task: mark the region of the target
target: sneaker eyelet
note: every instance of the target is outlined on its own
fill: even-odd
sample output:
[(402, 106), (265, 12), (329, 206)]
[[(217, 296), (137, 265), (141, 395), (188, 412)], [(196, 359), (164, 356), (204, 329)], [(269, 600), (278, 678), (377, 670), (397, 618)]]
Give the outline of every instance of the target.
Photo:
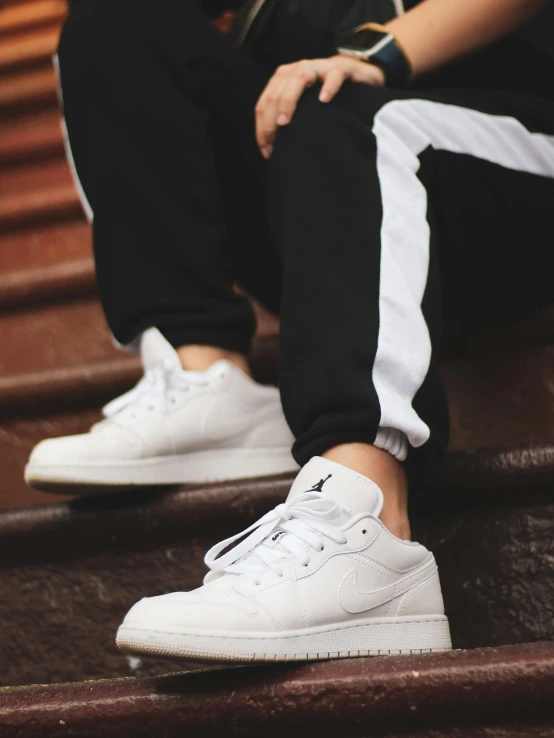
[(365, 528), (363, 531), (362, 529), (362, 534), (365, 534), (363, 535), (367, 534), (367, 530)]
[(310, 562), (308, 561), (307, 563), (303, 564), (304, 567), (308, 567)]
[(322, 544), (320, 548), (320, 552), (324, 551), (325, 547), (323, 544)]

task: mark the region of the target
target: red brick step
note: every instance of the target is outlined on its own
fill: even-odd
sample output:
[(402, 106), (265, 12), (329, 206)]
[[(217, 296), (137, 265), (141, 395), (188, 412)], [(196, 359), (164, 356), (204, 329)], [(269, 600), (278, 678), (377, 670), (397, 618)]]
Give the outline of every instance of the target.
[(67, 219), (62, 223), (55, 223), (39, 228), (26, 228), (7, 233), (0, 234), (0, 283), (5, 275), (9, 279), (9, 273), (75, 260), (92, 257), (90, 226), (84, 221), (84, 217), (80, 212), (74, 219)]
[(34, 305), (45, 301), (50, 302), (54, 300), (60, 301), (76, 297), (81, 298), (96, 295), (96, 281), (94, 265), (92, 258), (62, 262), (29, 270), (12, 271), (0, 276), (0, 310), (23, 305)]
[(47, 158), (63, 158), (65, 154), (60, 123), (60, 112), (56, 109), (44, 111), (33, 116), (24, 116), (6, 121), (0, 122), (0, 167), (17, 164), (26, 163)]
[(17, 0), (4, 0), (0, 13), (0, 36), (10, 36), (39, 27), (60, 25), (67, 13), (67, 6), (65, 0), (31, 0), (27, 1)]
[(59, 34), (59, 24), (55, 23), (48, 27), (34, 28), (3, 39), (0, 48), (0, 74), (20, 68), (43, 65), (49, 65), (57, 47)]
[(24, 70), (5, 75), (0, 81), (0, 116), (20, 114), (23, 110), (27, 112), (56, 107), (58, 103), (57, 82), (53, 68), (49, 65), (35, 70)]
[(0, 231), (23, 225), (27, 227), (34, 222), (78, 216), (83, 211), (66, 160), (60, 158), (48, 162), (16, 169), (7, 168), (0, 175)]
[(71, 735), (93, 738), (169, 738), (230, 735), (253, 736), (311, 735), (392, 738), (400, 735), (407, 736), (453, 738), (553, 736), (554, 728), (554, 643), (535, 643), (515, 646), (438, 654), (382, 657), (302, 665), (251, 667), (192, 673), (172, 674), (154, 679), (130, 679), (3, 690), (0, 706), (0, 730), (3, 738), (54, 738)]

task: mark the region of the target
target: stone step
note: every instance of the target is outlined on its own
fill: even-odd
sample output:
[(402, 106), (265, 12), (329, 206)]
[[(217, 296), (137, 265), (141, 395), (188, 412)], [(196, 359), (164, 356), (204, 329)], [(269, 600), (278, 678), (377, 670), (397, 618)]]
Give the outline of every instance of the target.
[(175, 673), (152, 679), (127, 679), (4, 690), (0, 693), (0, 728), (3, 738), (54, 738), (71, 735), (98, 738), (169, 738), (230, 735), (253, 736), (303, 736), (308, 729), (312, 735), (393, 738), (416, 736), (423, 738), (484, 738), (489, 735), (507, 738), (546, 738), (554, 734), (554, 643), (535, 643), (513, 646), (433, 654), (356, 659), (321, 663), (211, 670), (199, 673)]
[(57, 107), (58, 103), (57, 92), (57, 80), (51, 63), (36, 69), (18, 71), (4, 75), (0, 81), (0, 114), (4, 119), (10, 115), (19, 115), (23, 112), (32, 112)]
[(80, 216), (82, 212), (80, 201), (68, 166), (65, 158), (62, 157), (26, 166), (5, 168), (0, 175), (0, 231), (23, 226), (29, 228), (31, 224)]
[[(8, 269), (0, 274), (0, 333), (11, 350), (0, 353), (0, 376), (13, 375), (17, 377), (34, 370), (66, 369), (91, 362), (113, 358), (120, 354), (111, 340), (104, 316), (96, 294), (96, 282), (93, 258), (85, 258), (46, 263), (24, 269)], [(53, 233), (53, 248), (59, 250), (59, 229)], [(75, 235), (74, 228), (64, 235), (70, 238)], [(45, 239), (39, 237), (39, 247), (44, 246)], [(0, 242), (0, 251), (8, 248), (5, 243)], [(21, 260), (21, 256), (14, 252), (15, 259)], [(86, 341), (83, 341), (83, 330), (86, 330)]]
[[(84, 364), (113, 358), (122, 354), (114, 346), (96, 292), (96, 283), (93, 260), (89, 258), (56, 263), (31, 269), (9, 271), (0, 276), (0, 333), (11, 350), (0, 353), (0, 376), (27, 374), (36, 370), (66, 369)], [(85, 330), (86, 340), (82, 341)]]
[(76, 217), (64, 219), (62, 223), (52, 223), (36, 227), (16, 229), (15, 231), (0, 233), (0, 281), (3, 275), (50, 266), (75, 260), (92, 259), (92, 249), (90, 227), (84, 220), (84, 216), (80, 213)]
[(554, 344), (548, 343), (541, 345), (488, 349), (489, 353), (459, 356), (445, 359), (441, 364), (441, 372), (448, 395), (452, 430), (450, 449), (455, 450), (506, 445), (522, 442), (548, 442), (554, 438)]
[(31, 29), (3, 38), (0, 47), (0, 74), (13, 70), (48, 64), (56, 51), (59, 37), (60, 29), (59, 22), (49, 25)]
[(17, 307), (64, 301), (70, 298), (81, 298), (96, 295), (96, 278), (93, 258), (86, 258), (70, 261), (65, 261), (38, 267), (33, 269), (13, 270), (0, 275), (0, 311)]
[(67, 14), (67, 4), (61, 0), (4, 0), (0, 12), (0, 37), (11, 36), (44, 26), (60, 25)]
[[(0, 622), (0, 648), (4, 665), (0, 678), (5, 686), (135, 675), (155, 675), (171, 669), (167, 660), (133, 660), (121, 655), (114, 646), (114, 632), (128, 608), (142, 596), (195, 588), (205, 572), (203, 556), (212, 544), (244, 529), (284, 498), (292, 481), (290, 476), (154, 491), (133, 491), (0, 513)], [(554, 639), (552, 604), (554, 597), (554, 560), (551, 554), (554, 535), (554, 445), (529, 445), (516, 448), (451, 454), (424, 495), (414, 496), (412, 514), (414, 537), (434, 551), (440, 568), (443, 590), (455, 648), (474, 648)]]
[[(74, 284), (65, 282), (66, 298), (61, 292), (58, 303), (52, 304), (44, 301), (17, 309), (0, 311), (0, 332), (6, 348), (0, 354), (0, 376), (23, 376), (29, 372), (54, 370), (59, 369), (64, 370), (81, 365), (114, 358), (121, 354), (111, 340), (102, 309), (94, 292), (94, 285), (81, 284), (80, 274)], [(72, 288), (91, 290), (91, 296), (70, 300)], [(36, 297), (39, 298), (42, 285), (38, 283), (35, 287)], [(29, 296), (22, 293), (19, 297), (20, 301)]]
[(56, 109), (51, 109), (32, 115), (25, 115), (0, 122), (0, 167), (11, 166), (40, 160), (56, 158), (60, 159), (64, 157), (64, 151), (62, 135), (60, 124), (60, 112)]

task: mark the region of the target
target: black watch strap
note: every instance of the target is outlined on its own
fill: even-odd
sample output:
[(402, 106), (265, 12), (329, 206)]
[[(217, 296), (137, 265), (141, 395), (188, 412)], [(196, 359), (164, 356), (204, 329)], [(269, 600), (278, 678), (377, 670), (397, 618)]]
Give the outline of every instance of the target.
[[(404, 88), (410, 81), (412, 74), (411, 66), (405, 53), (392, 34), (384, 27), (377, 24), (370, 23), (357, 28), (348, 35), (341, 38), (338, 49), (339, 53), (349, 55), (380, 67), (384, 73), (387, 87)], [(380, 35), (376, 43), (369, 47), (364, 48), (363, 35), (365, 30), (376, 32)]]
[(376, 53), (368, 55), (366, 61), (380, 67), (384, 73), (387, 87), (404, 87), (409, 83), (411, 76), (411, 69), (406, 57), (394, 38), (391, 34), (389, 39)]

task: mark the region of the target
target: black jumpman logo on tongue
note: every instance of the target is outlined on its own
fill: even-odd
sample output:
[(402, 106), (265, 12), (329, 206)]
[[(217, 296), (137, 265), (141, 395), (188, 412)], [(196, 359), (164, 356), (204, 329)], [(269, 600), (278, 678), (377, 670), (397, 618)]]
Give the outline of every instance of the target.
[(322, 479), (311, 488), (308, 491), (322, 492), (322, 488), (325, 482), (331, 477), (332, 477), (332, 474), (330, 474), (324, 479)]

